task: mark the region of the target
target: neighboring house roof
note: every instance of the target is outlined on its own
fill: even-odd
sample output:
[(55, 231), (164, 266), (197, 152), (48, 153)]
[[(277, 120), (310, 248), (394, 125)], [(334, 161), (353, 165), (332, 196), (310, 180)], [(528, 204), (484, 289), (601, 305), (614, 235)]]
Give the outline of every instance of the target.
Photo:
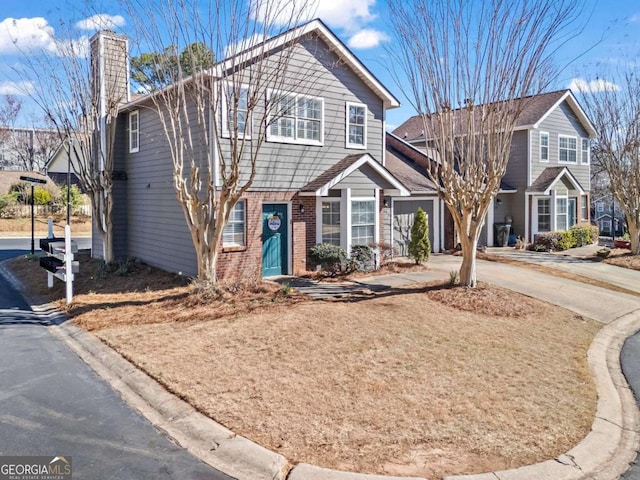
[(300, 195), (308, 195), (323, 196), (328, 194), (329, 190), (345, 179), (354, 172), (364, 166), (370, 167), (385, 181), (401, 196), (408, 196), (410, 191), (383, 166), (373, 158), (369, 153), (364, 154), (353, 154), (347, 156), (329, 168), (315, 179), (310, 182), (300, 190)]
[(11, 186), (16, 183), (21, 182), (20, 176), (26, 176), (38, 178), (50, 181), (48, 177), (39, 172), (17, 171), (10, 171), (0, 171), (0, 195), (9, 193)]
[[(69, 140), (67, 139), (61, 142), (55, 151), (44, 166), (44, 171), (47, 173), (62, 173), (66, 174), (68, 170), (69, 154)], [(79, 169), (75, 165), (79, 165), (81, 160), (78, 154), (78, 150), (74, 150), (71, 154), (71, 174)]]
[(611, 219), (613, 217), (609, 214), (604, 214), (595, 218), (594, 220), (597, 221), (607, 218)]
[(385, 166), (393, 175), (405, 185), (412, 194), (426, 193), (427, 194), (436, 194), (436, 189), (434, 183), (429, 179), (427, 169), (429, 163), (435, 161), (424, 153), (391, 133), (386, 132), (386, 141)]
[[(399, 100), (388, 90), (382, 84), (328, 27), (320, 19), (315, 19), (268, 39), (233, 56), (225, 59), (216, 64), (209, 70), (214, 77), (222, 78), (229, 69), (237, 69), (240, 64), (247, 64), (253, 59), (259, 56), (264, 56), (266, 52), (274, 50), (294, 41), (301, 37), (312, 33), (316, 34), (327, 43), (332, 51), (370, 88), (383, 100), (385, 109), (396, 108), (400, 106)], [(128, 109), (146, 100), (150, 95), (136, 97), (122, 108)], [(190, 81), (190, 76), (183, 81)]]
[(563, 166), (556, 167), (547, 167), (538, 177), (527, 190), (527, 192), (534, 193), (540, 193), (545, 195), (549, 195), (551, 189), (564, 175), (573, 184), (574, 188), (582, 194), (586, 193), (582, 187), (570, 170)]
[[(523, 109), (516, 122), (515, 130), (525, 130), (533, 128), (538, 128), (542, 121), (556, 108), (563, 102), (566, 101), (576, 115), (591, 138), (595, 137), (595, 130), (585, 113), (570, 90), (562, 90), (525, 97), (522, 100), (526, 102)], [(410, 118), (405, 122), (394, 130), (393, 133), (406, 141), (411, 143), (425, 141), (424, 130), (424, 125), (422, 115), (417, 115)]]

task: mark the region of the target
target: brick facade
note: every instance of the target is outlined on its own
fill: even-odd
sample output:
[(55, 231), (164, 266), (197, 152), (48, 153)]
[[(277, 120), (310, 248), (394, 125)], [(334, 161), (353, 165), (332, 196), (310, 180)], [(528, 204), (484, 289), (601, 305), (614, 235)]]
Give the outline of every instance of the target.
[[(219, 255), (218, 264), (218, 275), (220, 279), (233, 278), (259, 279), (262, 275), (262, 204), (289, 202), (291, 206), (291, 218), (289, 218), (288, 231), (289, 235), (287, 241), (291, 243), (288, 247), (291, 251), (291, 265), (289, 269), (294, 274), (306, 271), (308, 249), (315, 244), (316, 224), (315, 197), (299, 197), (296, 192), (248, 192), (244, 196), (246, 203), (246, 247), (222, 248)], [(304, 205), (304, 213), (300, 209), (300, 205)]]

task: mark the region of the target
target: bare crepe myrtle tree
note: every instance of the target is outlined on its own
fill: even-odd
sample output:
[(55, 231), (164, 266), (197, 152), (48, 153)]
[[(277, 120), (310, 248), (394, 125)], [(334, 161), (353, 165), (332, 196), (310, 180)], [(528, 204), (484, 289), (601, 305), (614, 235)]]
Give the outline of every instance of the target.
[(73, 170), (91, 202), (94, 221), (103, 244), (102, 258), (109, 264), (114, 260), (113, 245), (112, 199), (113, 177), (113, 148), (115, 137), (115, 121), (120, 105), (127, 101), (126, 92), (117, 87), (118, 81), (107, 83), (101, 99), (92, 81), (95, 77), (86, 38), (79, 40), (74, 38), (72, 29), (61, 25), (51, 42), (52, 48), (35, 52), (23, 52), (22, 62), (16, 71), (21, 77), (33, 79), (33, 90), (27, 93), (42, 110), (48, 122), (57, 133), (58, 145), (63, 142), (74, 151), (73, 156), (82, 160), (72, 163)]
[(525, 107), (529, 96), (544, 91), (554, 77), (553, 54), (558, 45), (574, 34), (581, 8), (577, 0), (540, 0), (524, 1), (494, 0), (388, 0), (395, 37), (391, 52), (407, 78), (401, 84), (405, 94), (423, 120), (425, 141), (438, 158), (429, 173), (438, 189), (438, 194), (452, 215), (463, 256), (460, 272), (460, 286), (476, 287), (476, 251), (483, 224), (492, 200), (498, 192), (509, 158), (513, 133), (518, 117)]
[(593, 164), (596, 169), (606, 174), (611, 192), (624, 213), (630, 237), (632, 254), (640, 255), (640, 78), (634, 70), (612, 75), (607, 82), (600, 82), (602, 88), (592, 90), (585, 88), (580, 89), (581, 99), (594, 125), (596, 132), (596, 138), (593, 150)]
[[(252, 185), (256, 172), (256, 163), (268, 129), (290, 105), (278, 100), (278, 91), (299, 89), (300, 78), (290, 75), (289, 66), (297, 38), (291, 30), (310, 14), (306, 4), (268, 0), (213, 0), (205, 3), (194, 0), (169, 0), (160, 8), (151, 8), (148, 2), (130, 0), (124, 2), (131, 12), (142, 12), (131, 17), (140, 20), (136, 25), (136, 38), (142, 42), (146, 51), (162, 52), (163, 59), (154, 75), (146, 76), (160, 81), (156, 84), (143, 86), (162, 125), (173, 163), (173, 181), (177, 198), (183, 210), (196, 252), (199, 280), (215, 284), (218, 255), (222, 245), (223, 231), (237, 202)], [(210, 68), (201, 68), (202, 50), (212, 52), (216, 63)], [(185, 75), (185, 58), (176, 58), (186, 54), (191, 75)], [(267, 39), (276, 39), (278, 48), (272, 48)], [(183, 49), (188, 45), (201, 45), (201, 49)]]

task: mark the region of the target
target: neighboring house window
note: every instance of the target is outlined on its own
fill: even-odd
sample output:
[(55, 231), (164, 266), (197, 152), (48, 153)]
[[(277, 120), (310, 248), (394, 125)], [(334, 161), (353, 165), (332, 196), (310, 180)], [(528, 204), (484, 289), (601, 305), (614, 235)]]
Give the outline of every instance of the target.
[(339, 199), (334, 201), (322, 201), (322, 243), (326, 243), (340, 246), (340, 203)]
[(597, 212), (601, 213), (604, 212), (604, 206), (603, 202), (597, 202), (596, 207)]
[(547, 232), (551, 230), (551, 222), (550, 199), (548, 198), (538, 198), (538, 210), (537, 214), (538, 224), (538, 232)]
[(540, 162), (549, 162), (549, 133), (545, 132), (540, 132)]
[(584, 164), (589, 164), (590, 160), (590, 148), (589, 139), (584, 138), (580, 140), (582, 144), (581, 155), (581, 163)]
[(375, 222), (375, 200), (352, 200), (351, 225), (352, 234), (351, 245), (367, 245), (374, 242)]
[(559, 135), (559, 162), (564, 163), (577, 163), (577, 138), (563, 135)]
[(346, 148), (357, 148), (362, 149), (366, 148), (366, 131), (367, 109), (366, 105), (347, 102), (346, 105)]
[(238, 138), (249, 138), (251, 133), (248, 108), (249, 96), (249, 90), (247, 86), (241, 86), (229, 84), (226, 89), (222, 94), (223, 117), (222, 122), (222, 136), (229, 137), (236, 134)]
[(279, 141), (289, 143), (296, 143), (312, 145), (321, 145), (323, 141), (324, 115), (324, 99), (291, 94), (279, 94), (273, 93), (271, 99), (271, 118), (267, 135), (267, 141)]
[(611, 220), (601, 220), (601, 227), (602, 233), (606, 233), (608, 236), (611, 232)]
[(5, 161), (5, 143), (4, 141), (0, 141), (0, 163), (4, 163)]
[(556, 200), (556, 230), (560, 230), (562, 231), (567, 230), (568, 226), (568, 202), (566, 197), (557, 197)]
[(223, 230), (223, 247), (238, 246), (246, 246), (245, 228), (246, 212), (246, 200), (239, 200), (233, 208), (227, 224)]
[(139, 111), (132, 111), (129, 115), (129, 142), (130, 152), (134, 153), (139, 151)]

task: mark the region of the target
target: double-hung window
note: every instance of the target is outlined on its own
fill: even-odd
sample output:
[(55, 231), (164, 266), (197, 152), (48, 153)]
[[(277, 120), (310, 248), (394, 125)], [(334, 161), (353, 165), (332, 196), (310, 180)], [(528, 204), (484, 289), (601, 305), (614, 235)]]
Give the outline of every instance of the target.
[(353, 148), (362, 149), (366, 148), (367, 122), (367, 109), (366, 105), (347, 102), (346, 105), (346, 148)]
[(556, 197), (556, 230), (562, 231), (567, 230), (568, 226), (568, 199), (565, 197)]
[(584, 164), (589, 164), (590, 160), (590, 150), (589, 139), (585, 138), (581, 138), (581, 163)]
[(324, 102), (321, 98), (285, 93), (272, 92), (270, 100), (270, 113), (269, 126), (266, 140), (309, 145), (322, 145), (324, 132)]
[(139, 151), (139, 112), (140, 111), (136, 110), (129, 113), (129, 149), (130, 153), (134, 153)]
[(537, 224), (539, 232), (549, 232), (551, 229), (551, 221), (550, 198), (539, 198), (537, 204)]
[(340, 246), (340, 210), (341, 204), (339, 199), (322, 202), (322, 243), (326, 243)]
[(540, 162), (549, 162), (549, 132), (540, 132)]
[(223, 230), (223, 247), (235, 247), (246, 246), (246, 201), (241, 198), (234, 206), (227, 224)]
[(353, 200), (351, 211), (351, 231), (352, 235), (351, 242), (352, 245), (367, 245), (374, 242), (375, 228), (375, 200)]
[(559, 163), (577, 163), (577, 139), (578, 138), (564, 135), (559, 135)]
[(224, 137), (249, 138), (251, 134), (250, 116), (248, 111), (249, 97), (249, 90), (248, 86), (240, 85), (235, 85), (230, 83), (222, 90), (222, 110), (223, 114), (222, 123), (222, 132)]

